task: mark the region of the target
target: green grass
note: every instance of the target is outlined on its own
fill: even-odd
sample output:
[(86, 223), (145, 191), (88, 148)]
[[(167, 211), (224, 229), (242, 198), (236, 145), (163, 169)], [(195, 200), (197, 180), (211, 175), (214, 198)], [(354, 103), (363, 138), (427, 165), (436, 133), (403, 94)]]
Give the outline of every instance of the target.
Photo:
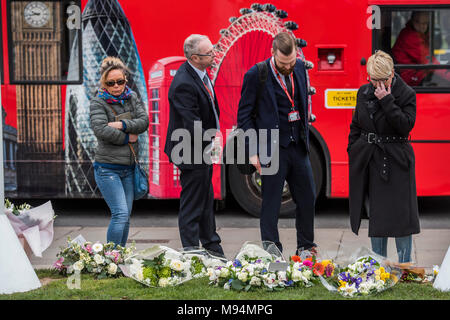
[[(321, 285), (316, 285), (310, 288), (302, 288), (288, 289), (278, 292), (269, 292), (263, 289), (247, 292), (229, 291), (219, 287), (209, 286), (207, 278), (193, 280), (176, 287), (160, 288), (149, 288), (131, 279), (122, 277), (116, 279), (96, 280), (90, 275), (81, 275), (81, 289), (68, 289), (66, 283), (67, 278), (60, 275), (54, 271), (48, 270), (36, 270), (39, 279), (48, 278), (58, 279), (39, 289), (23, 293), (17, 293), (9, 295), (0, 295), (0, 300), (119, 300), (124, 299), (139, 300), (256, 300), (351, 300), (336, 293), (329, 292)], [(378, 294), (366, 297), (355, 298), (355, 300), (450, 300), (450, 293), (437, 291), (429, 284), (399, 283), (392, 288)]]

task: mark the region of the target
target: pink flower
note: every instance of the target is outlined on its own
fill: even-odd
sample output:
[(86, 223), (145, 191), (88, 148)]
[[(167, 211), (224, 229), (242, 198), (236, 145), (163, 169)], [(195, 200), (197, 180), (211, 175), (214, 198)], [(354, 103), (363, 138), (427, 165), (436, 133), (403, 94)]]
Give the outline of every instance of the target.
[(105, 256), (113, 257), (112, 258), (116, 264), (118, 262), (120, 258), (120, 253), (116, 250), (112, 250), (114, 251), (109, 251), (105, 253)]
[(54, 261), (53, 267), (58, 270), (61, 271), (63, 269), (64, 269), (63, 263), (64, 259), (64, 257), (59, 258), (55, 263)]
[(86, 244), (84, 248), (88, 251), (89, 254), (92, 254), (93, 253), (92, 246), (90, 244)]
[(303, 265), (308, 267), (311, 268), (312, 268), (312, 261), (308, 260), (304, 260), (302, 263)]

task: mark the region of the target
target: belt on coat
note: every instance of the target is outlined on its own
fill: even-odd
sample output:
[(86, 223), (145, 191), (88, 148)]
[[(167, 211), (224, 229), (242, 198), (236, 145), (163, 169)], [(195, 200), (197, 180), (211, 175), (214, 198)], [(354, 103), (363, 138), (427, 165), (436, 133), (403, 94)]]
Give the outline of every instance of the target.
[(408, 143), (409, 141), (409, 136), (386, 135), (380, 135), (375, 133), (367, 132), (362, 132), (360, 137), (368, 143), (376, 143), (374, 144), (381, 143)]
[(409, 143), (409, 136), (385, 135), (380, 135), (375, 133), (369, 132), (362, 132), (359, 138), (370, 144), (374, 144), (380, 148), (383, 152), (383, 163), (380, 170), (380, 175), (384, 181), (388, 181), (389, 177), (389, 160), (383, 143)]

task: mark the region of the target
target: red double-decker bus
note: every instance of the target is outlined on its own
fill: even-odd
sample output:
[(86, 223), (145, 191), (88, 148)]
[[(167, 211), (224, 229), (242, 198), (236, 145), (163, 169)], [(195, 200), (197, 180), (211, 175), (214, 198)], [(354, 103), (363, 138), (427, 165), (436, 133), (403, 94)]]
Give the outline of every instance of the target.
[[(410, 83), (417, 93), (417, 120), (410, 139), (416, 155), (417, 192), (419, 196), (450, 196), (450, 169), (447, 165), (450, 155), (450, 84), (446, 77), (450, 72), (450, 1), (425, 0), (293, 1), (281, 0), (258, 4), (251, 0), (183, 1), (162, 2), (123, 0), (63, 0), (45, 1), (1, 0), (2, 37), (0, 42), (2, 47), (1, 66), (4, 151), (5, 196), (11, 198), (77, 198), (100, 197), (93, 175), (92, 165), (96, 142), (89, 124), (89, 99), (94, 96), (98, 87), (100, 61), (107, 55), (119, 56), (128, 66), (132, 73), (130, 84), (147, 106), (151, 124), (147, 133), (140, 136), (140, 158), (149, 172), (150, 188), (148, 199), (178, 199), (180, 190), (178, 169), (169, 163), (164, 151), (168, 118), (167, 92), (176, 70), (184, 61), (182, 46), (186, 37), (193, 33), (209, 35), (218, 53), (209, 74), (213, 80), (221, 111), (220, 122), (223, 133), (235, 126), (243, 75), (254, 64), (269, 57), (273, 36), (280, 31), (289, 31), (297, 38), (299, 56), (308, 68), (310, 111), (317, 119), (311, 123), (311, 158), (317, 190), (322, 196), (336, 198), (348, 196), (348, 175), (347, 140), (358, 87), (367, 82), (366, 60), (375, 50), (380, 49), (393, 55), (399, 75), (421, 73), (428, 75)], [(258, 215), (261, 204), (259, 175), (243, 176), (231, 165), (215, 165), (213, 178), (215, 197), (219, 202), (232, 195), (249, 214)], [(427, 11), (426, 31), (423, 36), (427, 43), (427, 59), (417, 62), (399, 62), (392, 50), (402, 30), (407, 26), (413, 11)], [(287, 186), (283, 195), (281, 215), (290, 214), (294, 207)]]

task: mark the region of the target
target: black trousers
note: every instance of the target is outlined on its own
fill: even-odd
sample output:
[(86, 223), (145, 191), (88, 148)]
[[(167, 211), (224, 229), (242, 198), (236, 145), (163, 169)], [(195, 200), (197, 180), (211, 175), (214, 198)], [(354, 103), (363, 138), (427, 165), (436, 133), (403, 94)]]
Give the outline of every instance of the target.
[(262, 175), (262, 207), (260, 217), (260, 228), (262, 241), (270, 241), (275, 243), (281, 252), (283, 248), (279, 238), (278, 225), (278, 219), (281, 206), (281, 199), (285, 180), (287, 181), (293, 201), (296, 205), (296, 217), (297, 249), (307, 250), (316, 245), (313, 241), (314, 237), (315, 194), (315, 187), (310, 160), (305, 146), (302, 143), (298, 144), (292, 143), (286, 148), (280, 147), (279, 152), (279, 171), (274, 175)]
[(213, 209), (214, 203), (214, 198), (212, 182), (212, 176), (213, 170), (211, 165), (205, 168), (195, 169), (182, 169), (180, 175), (180, 181), (182, 189), (180, 196), (180, 207), (178, 219), (179, 229), (181, 241), (184, 248), (191, 247), (198, 247), (200, 242), (204, 248), (215, 253), (222, 255), (224, 254), (223, 250), (220, 244), (221, 240), (216, 230), (215, 218)]

